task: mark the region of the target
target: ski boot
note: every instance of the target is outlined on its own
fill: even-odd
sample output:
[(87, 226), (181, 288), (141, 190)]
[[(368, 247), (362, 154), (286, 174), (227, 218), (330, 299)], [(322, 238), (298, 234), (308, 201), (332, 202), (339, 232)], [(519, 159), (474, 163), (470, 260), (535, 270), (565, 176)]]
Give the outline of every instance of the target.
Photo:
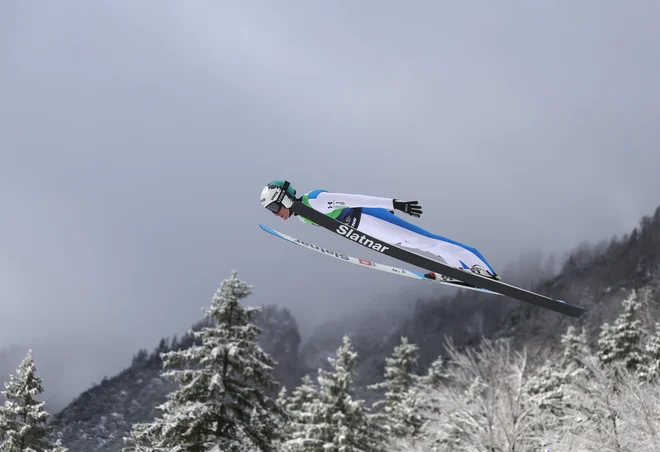
[(482, 266), (477, 264), (474, 264), (470, 270), (474, 273), (483, 276), (493, 279), (497, 280), (501, 280), (501, 278), (498, 274), (494, 274), (489, 271)]

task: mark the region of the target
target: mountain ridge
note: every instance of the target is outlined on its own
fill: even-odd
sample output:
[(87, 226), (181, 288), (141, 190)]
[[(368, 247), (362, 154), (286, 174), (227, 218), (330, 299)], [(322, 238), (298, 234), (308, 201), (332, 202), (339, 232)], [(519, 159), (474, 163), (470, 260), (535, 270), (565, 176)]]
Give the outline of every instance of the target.
[[(421, 373), (443, 352), (444, 340), (449, 336), (459, 348), (477, 344), (482, 338), (513, 337), (517, 343), (539, 351), (557, 344), (561, 335), (569, 324), (586, 327), (591, 341), (595, 340), (597, 329), (603, 321), (611, 319), (618, 313), (620, 300), (632, 289), (648, 283), (658, 285), (660, 270), (660, 206), (652, 215), (643, 217), (631, 232), (595, 245), (582, 244), (569, 254), (558, 273), (541, 281), (528, 280), (524, 285), (546, 295), (571, 301), (588, 309), (582, 319), (572, 319), (504, 297), (496, 297), (471, 291), (459, 291), (456, 295), (408, 302), (413, 308), (394, 323), (389, 312), (378, 312), (348, 319), (338, 318), (317, 328), (306, 341), (302, 344), (296, 320), (287, 310), (274, 306), (263, 307), (264, 313), (260, 321), (264, 331), (262, 346), (280, 362), (276, 370), (283, 385), (291, 390), (306, 373), (315, 376), (318, 368), (327, 366), (327, 357), (332, 355), (343, 334), (350, 334), (358, 355), (357, 375), (355, 379), (357, 396), (368, 401), (375, 395), (365, 387), (381, 378), (385, 359), (403, 335), (419, 346), (419, 368)], [(127, 433), (131, 423), (147, 421), (154, 417), (156, 404), (161, 402), (170, 388), (160, 374), (162, 370), (156, 352), (166, 347), (186, 345), (186, 337), (172, 345), (163, 340), (151, 355), (144, 350), (136, 354), (130, 367), (84, 392), (52, 418), (58, 436), (72, 452), (85, 450), (116, 451), (122, 447), (121, 437)], [(649, 322), (659, 310), (656, 305), (649, 315)]]

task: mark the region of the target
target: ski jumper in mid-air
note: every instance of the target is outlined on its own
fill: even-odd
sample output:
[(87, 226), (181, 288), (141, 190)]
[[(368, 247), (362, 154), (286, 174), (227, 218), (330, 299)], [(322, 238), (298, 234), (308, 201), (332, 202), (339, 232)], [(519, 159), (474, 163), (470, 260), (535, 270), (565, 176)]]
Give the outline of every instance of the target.
[[(393, 210), (398, 210), (418, 218), (422, 213), (421, 207), (417, 201), (403, 201), (396, 199), (355, 194), (334, 193), (323, 190), (313, 190), (296, 199), (296, 190), (286, 180), (277, 180), (269, 183), (261, 193), (261, 205), (286, 221), (291, 216), (298, 216), (301, 221), (314, 225), (314, 223), (290, 211), (294, 201), (298, 201), (359, 231), (393, 245), (424, 251), (442, 258), (448, 265), (465, 270), (470, 270), (481, 275), (497, 279), (501, 279), (479, 251), (471, 247), (427, 231), (396, 216)], [(425, 276), (436, 279), (435, 273), (429, 272)]]

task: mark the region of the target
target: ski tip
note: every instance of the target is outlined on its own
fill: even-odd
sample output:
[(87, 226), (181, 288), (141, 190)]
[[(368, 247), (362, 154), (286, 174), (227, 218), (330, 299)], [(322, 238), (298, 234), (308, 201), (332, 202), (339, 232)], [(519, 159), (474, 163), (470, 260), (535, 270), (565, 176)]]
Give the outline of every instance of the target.
[(280, 234), (276, 233), (278, 232), (269, 227), (263, 224), (259, 224), (259, 225), (261, 228), (263, 230), (273, 235), (279, 236)]
[(288, 241), (293, 241), (291, 237), (285, 235), (265, 225), (261, 224), (258, 225), (265, 231), (273, 235), (274, 236), (281, 238)]
[(581, 318), (587, 311), (586, 309), (579, 306), (573, 305), (563, 300), (562, 300), (557, 299), (553, 300), (564, 305), (571, 308), (571, 312), (569, 315), (575, 318)]
[(577, 309), (584, 311), (586, 311), (586, 309), (580, 307), (575, 305), (573, 305), (563, 300), (555, 299), (553, 300), (556, 302), (561, 303), (568, 306), (571, 306)]
[(576, 318), (580, 318), (587, 312), (586, 309), (577, 307), (577, 311), (573, 317)]

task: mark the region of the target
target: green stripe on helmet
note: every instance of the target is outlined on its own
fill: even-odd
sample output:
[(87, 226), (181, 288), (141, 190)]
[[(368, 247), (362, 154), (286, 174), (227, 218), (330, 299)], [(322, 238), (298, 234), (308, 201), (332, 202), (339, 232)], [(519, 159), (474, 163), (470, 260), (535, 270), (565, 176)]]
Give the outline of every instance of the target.
[[(268, 186), (271, 187), (283, 188), (285, 181), (283, 180), (276, 180), (268, 183)], [(286, 192), (292, 197), (295, 197), (296, 191), (290, 184)]]

